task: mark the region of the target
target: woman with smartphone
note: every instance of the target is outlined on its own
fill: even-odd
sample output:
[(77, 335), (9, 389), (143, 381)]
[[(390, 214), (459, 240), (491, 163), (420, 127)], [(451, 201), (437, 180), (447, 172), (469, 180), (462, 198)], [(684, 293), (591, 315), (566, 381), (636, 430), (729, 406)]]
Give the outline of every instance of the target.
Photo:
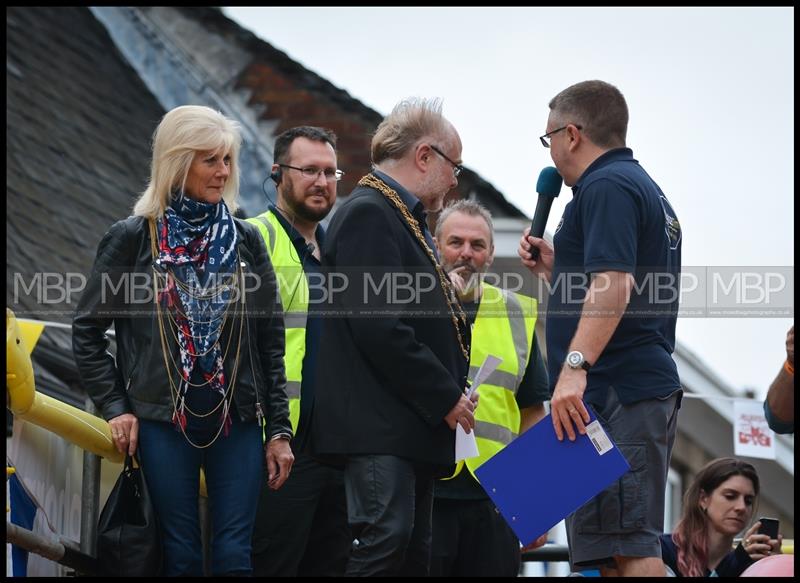
[(771, 554), (780, 553), (782, 535), (777, 534), (777, 527), (773, 536), (760, 532), (761, 520), (747, 528), (740, 543), (733, 549), (734, 537), (746, 528), (753, 516), (759, 491), (759, 479), (755, 468), (749, 463), (728, 457), (713, 460), (701, 469), (685, 494), (682, 515), (673, 533), (661, 535), (662, 558), (666, 566), (678, 577), (707, 577), (711, 576), (728, 577), (738, 576), (754, 562)]

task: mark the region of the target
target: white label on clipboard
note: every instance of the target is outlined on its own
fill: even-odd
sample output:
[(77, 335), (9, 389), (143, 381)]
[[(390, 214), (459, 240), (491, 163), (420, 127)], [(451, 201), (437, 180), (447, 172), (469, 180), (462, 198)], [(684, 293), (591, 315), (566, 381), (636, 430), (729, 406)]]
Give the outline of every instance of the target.
[(601, 456), (611, 450), (613, 446), (607, 435), (603, 429), (599, 421), (595, 420), (586, 426), (587, 434), (598, 453)]

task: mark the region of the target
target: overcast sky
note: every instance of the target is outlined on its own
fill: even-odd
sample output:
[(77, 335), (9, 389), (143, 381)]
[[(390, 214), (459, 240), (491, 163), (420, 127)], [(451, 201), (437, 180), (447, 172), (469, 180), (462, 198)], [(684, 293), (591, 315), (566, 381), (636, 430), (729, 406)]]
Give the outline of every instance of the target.
[[(601, 79), (616, 85), (625, 94), (630, 113), (627, 146), (669, 197), (683, 228), (683, 266), (791, 266), (793, 286), (794, 94), (794, 9), (784, 8), (224, 8), (227, 15), (298, 62), (384, 115), (404, 96), (442, 97), (445, 114), (461, 134), (464, 163), (486, 179), (531, 217), (536, 205), (535, 183), (541, 168), (553, 163), (537, 137), (545, 132), (549, 99), (569, 85), (586, 79)], [(678, 320), (677, 338), (734, 388), (752, 387), (762, 398), (785, 357), (784, 340), (791, 318), (685, 318)], [(547, 228), (552, 232), (572, 193), (566, 186), (553, 206)]]

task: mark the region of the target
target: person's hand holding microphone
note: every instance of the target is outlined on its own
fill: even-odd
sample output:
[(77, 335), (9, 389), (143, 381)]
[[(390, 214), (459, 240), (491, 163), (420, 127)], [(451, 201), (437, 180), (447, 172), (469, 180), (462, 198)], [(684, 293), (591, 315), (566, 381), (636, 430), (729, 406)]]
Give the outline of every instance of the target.
[(543, 239), (543, 237), (553, 200), (559, 195), (563, 180), (555, 167), (550, 166), (544, 168), (540, 173), (536, 187), (538, 195), (537, 204), (530, 229), (525, 230), (520, 241), (518, 252), (523, 264), (529, 268), (533, 273), (544, 276), (548, 281), (552, 272), (554, 260), (554, 250), (552, 245)]

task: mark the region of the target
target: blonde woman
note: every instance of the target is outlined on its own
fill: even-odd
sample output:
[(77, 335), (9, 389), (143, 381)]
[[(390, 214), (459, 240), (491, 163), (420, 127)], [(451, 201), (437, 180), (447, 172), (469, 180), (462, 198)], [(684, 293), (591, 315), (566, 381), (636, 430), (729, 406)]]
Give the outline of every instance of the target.
[[(238, 193), (238, 154), (241, 140), (237, 124), (214, 110), (200, 106), (180, 106), (166, 113), (154, 133), (150, 183), (135, 205), (133, 216), (115, 223), (100, 241), (94, 266), (73, 321), (73, 349), (84, 386), (110, 427), (118, 451), (139, 456), (164, 536), (164, 575), (203, 575), (198, 499), (200, 467), (205, 471), (212, 528), (211, 569), (214, 575), (250, 575), (251, 534), (265, 454), (272, 488), (278, 489), (288, 476), (293, 461), (283, 360), (284, 326), (273, 270), (257, 228), (233, 217)], [(107, 329), (113, 324), (116, 334), (116, 359), (107, 352)]]

